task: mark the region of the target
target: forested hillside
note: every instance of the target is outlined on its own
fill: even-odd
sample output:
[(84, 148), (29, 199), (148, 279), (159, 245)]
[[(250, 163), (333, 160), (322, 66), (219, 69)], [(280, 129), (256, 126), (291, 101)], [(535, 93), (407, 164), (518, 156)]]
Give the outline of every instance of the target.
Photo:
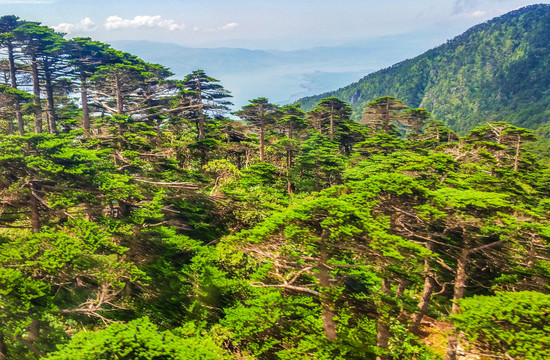
[(528, 152), (525, 145), (535, 139), (533, 131), (503, 122), (487, 122), (461, 137), (422, 109), (388, 95), (369, 102), (360, 123), (353, 121), (349, 104), (333, 96), (322, 99), (307, 113), (297, 105), (278, 106), (260, 96), (228, 117), (231, 94), (220, 82), (198, 69), (180, 80), (171, 79), (170, 70), (86, 37), (68, 40), (47, 27), (10, 16), (0, 17), (2, 55), (0, 95), (0, 359), (289, 359), (455, 359), (475, 353), (481, 358), (542, 359), (550, 357), (550, 170), (543, 160)]
[(454, 39), (415, 58), (407, 60), (369, 75), (357, 82), (339, 90), (300, 100), (306, 109), (311, 109), (324, 97), (335, 96), (351, 104), (355, 112), (354, 119), (360, 119), (368, 102), (385, 95), (397, 97), (413, 107), (422, 107), (432, 112), (436, 118), (443, 121), (456, 131), (463, 133), (487, 121), (505, 121), (512, 124), (533, 129), (549, 121), (550, 95), (548, 91), (550, 83), (550, 6), (541, 4), (525, 7), (476, 26)]

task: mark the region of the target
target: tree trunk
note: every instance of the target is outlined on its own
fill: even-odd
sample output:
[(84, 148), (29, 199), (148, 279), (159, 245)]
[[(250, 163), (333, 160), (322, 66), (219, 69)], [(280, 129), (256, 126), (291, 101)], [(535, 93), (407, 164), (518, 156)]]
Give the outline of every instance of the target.
[(290, 150), (287, 150), (287, 165), (286, 169), (287, 183), (287, 190), (289, 195), (293, 193), (292, 184), (290, 180), (290, 169), (292, 165), (292, 154)]
[(17, 341), (18, 340), (26, 346), (32, 351), (36, 354), (42, 358), (44, 355), (38, 348), (36, 345), (36, 341), (39, 339), (40, 327), (40, 322), (36, 319), (32, 319), (29, 329), (28, 337), (25, 339), (20, 336), (17, 337)]
[[(390, 319), (388, 305), (385, 299), (382, 299), (381, 303), (379, 306), (379, 314), (377, 322), (377, 347), (383, 349), (384, 353), (376, 357), (376, 360), (385, 360), (389, 359), (389, 355), (386, 353), (389, 347), (390, 331)], [(391, 297), (391, 286), (390, 282), (387, 278), (383, 278), (382, 281), (381, 288), (382, 296), (386, 296)]]
[(7, 348), (5, 341), (5, 337), (3, 332), (0, 331), (0, 359), (3, 360), (8, 359)]
[[(461, 252), (457, 264), (457, 269), (454, 282), (454, 290), (451, 314), (455, 313), (459, 310), (458, 301), (464, 297), (466, 285), (467, 276), (466, 272), (469, 259), (468, 260), (469, 252), (469, 241), (465, 238), (464, 248)], [(446, 360), (457, 360), (458, 340), (458, 335), (454, 332), (450, 335), (447, 349)]]
[(31, 184), (30, 190), (30, 194), (29, 207), (31, 215), (31, 225), (33, 232), (39, 232), (41, 225), (40, 221), (39, 202), (37, 198), (36, 197), (35, 191), (33, 185)]
[(124, 114), (124, 100), (122, 92), (122, 87), (120, 79), (118, 74), (116, 74), (115, 77), (115, 86), (116, 98), (117, 114), (121, 114), (120, 115)]
[(39, 336), (40, 328), (40, 324), (39, 320), (36, 319), (32, 319), (31, 322), (29, 329), (28, 340), (34, 343), (38, 340)]
[(260, 124), (260, 150), (259, 148), (260, 156), (260, 162), (263, 162), (264, 160), (264, 140), (265, 126), (263, 120), (262, 120)]
[(88, 97), (87, 90), (88, 92), (87, 85), (86, 76), (82, 67), (80, 70), (80, 77), (81, 87), (80, 87), (82, 107), (82, 112), (83, 120), (82, 125), (85, 136), (89, 136), (91, 127), (89, 114)]
[(203, 111), (203, 107), (202, 92), (200, 80), (199, 81), (198, 77), (196, 83), (198, 96), (199, 112), (199, 140), (201, 140), (205, 139), (205, 117)]
[(127, 218), (131, 216), (132, 212), (132, 210), (130, 204), (122, 200), (119, 200), (119, 206), (120, 214), (121, 218)]
[(162, 119), (160, 118), (158, 118), (155, 125), (157, 136), (156, 134), (157, 139), (160, 139), (161, 135), (161, 129)]
[(420, 325), (421, 321), (423, 317), (426, 313), (430, 302), (432, 293), (434, 288), (434, 279), (429, 275), (425, 277), (423, 290), (422, 294), (421, 299), (418, 305), (419, 311), (415, 315), (413, 319), (411, 328), (411, 332), (416, 332)]
[(455, 277), (454, 284), (454, 288), (453, 301), (451, 313), (456, 313), (459, 308), (457, 301), (463, 298), (465, 292), (467, 275), (466, 271), (469, 259), (468, 260), (469, 252), (468, 246), (462, 250), (458, 259), (457, 266), (457, 271)]
[(330, 140), (334, 140), (334, 106), (335, 105), (331, 104), (330, 125)]
[(334, 306), (330, 295), (327, 291), (330, 286), (330, 276), (329, 269), (327, 265), (328, 257), (328, 250), (324, 242), (320, 247), (320, 261), (318, 269), (319, 273), (318, 274), (319, 284), (321, 288), (320, 292), (321, 294), (322, 316), (324, 334), (329, 341), (336, 341), (337, 336), (336, 331), (336, 324), (334, 320), (335, 315)]
[[(292, 184), (290, 180), (290, 169), (292, 166), (292, 152), (291, 150), (287, 150), (286, 168), (287, 182), (287, 190), (289, 194), (293, 194), (293, 188)], [(290, 122), (289, 124), (288, 131), (287, 135), (289, 139), (292, 139), (293, 133), (293, 128)]]
[[(200, 110), (201, 112), (201, 114), (199, 116), (199, 140), (204, 140), (206, 137), (204, 129), (204, 114), (202, 114), (202, 110)], [(199, 108), (202, 109), (202, 107), (202, 106)]]
[(200, 161), (201, 169), (200, 167), (201, 173), (206, 174), (206, 170), (204, 168), (207, 162), (207, 152), (203, 145), (202, 147), (201, 145), (200, 156)]
[(399, 284), (396, 290), (395, 295), (396, 298), (400, 297), (403, 294), (407, 284), (407, 280), (405, 279), (400, 279)]
[[(429, 259), (424, 259), (424, 270), (425, 274), (424, 285), (422, 294), (421, 299), (418, 305), (419, 310), (413, 317), (411, 328), (411, 332), (416, 332), (418, 329), (420, 324), (423, 317), (426, 313), (431, 299), (431, 297), (435, 284), (433, 277), (430, 275), (431, 269)], [(433, 245), (430, 241), (426, 244), (426, 248), (431, 251), (433, 249)]]
[(38, 68), (36, 56), (33, 52), (31, 55), (31, 65), (33, 84), (33, 93), (34, 97), (33, 101), (34, 105), (34, 111), (35, 123), (34, 125), (35, 133), (42, 133), (43, 130), (42, 125), (42, 112), (40, 98), (40, 86), (38, 72)]
[(201, 113), (199, 115), (199, 139), (201, 140), (205, 139), (205, 117), (203, 113), (202, 112), (202, 105), (199, 109), (199, 110)]
[[(122, 86), (118, 72), (115, 76), (115, 88), (116, 106), (116, 110), (118, 115), (124, 115), (124, 98), (122, 92)], [(123, 136), (125, 129), (126, 131), (125, 124), (120, 123), (122, 122), (117, 120), (117, 127), (119, 135), (118, 139), (114, 139), (114, 148), (122, 152), (123, 145), (125, 141)], [(115, 154), (115, 165), (118, 165), (119, 162), (117, 157)]]
[(57, 120), (55, 110), (53, 87), (51, 76), (51, 71), (49, 67), (48, 61), (44, 61), (44, 72), (46, 93), (47, 103), (48, 104), (47, 108), (49, 124), (49, 134), (57, 134)]
[[(15, 63), (13, 45), (10, 41), (7, 44), (10, 78), (11, 86), (12, 88), (17, 89), (17, 84)], [(24, 135), (24, 124), (20, 105), (19, 100), (15, 99), (14, 102), (14, 108), (17, 121), (18, 125), (18, 131), (21, 136)], [(10, 129), (8, 131), (11, 136), (14, 132), (14, 127), (12, 122), (10, 121), (9, 125)]]
[(14, 106), (15, 112), (16, 117), (18, 125), (18, 130), (20, 135), (23, 136), (25, 132), (24, 129), (24, 123), (21, 110), (21, 106), (18, 100), (15, 100)]
[[(10, 116), (7, 121), (8, 121), (8, 135), (13, 135), (14, 133), (14, 125), (13, 120)], [(17, 103), (17, 100), (14, 101)]]

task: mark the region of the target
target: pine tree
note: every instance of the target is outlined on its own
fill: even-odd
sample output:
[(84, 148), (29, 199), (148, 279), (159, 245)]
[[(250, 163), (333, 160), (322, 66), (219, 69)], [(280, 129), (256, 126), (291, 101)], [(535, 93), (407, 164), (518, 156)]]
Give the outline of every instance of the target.
[(236, 115), (259, 129), (259, 158), (262, 163), (265, 159), (265, 136), (268, 127), (275, 124), (276, 120), (279, 116), (279, 111), (278, 106), (270, 103), (267, 98), (259, 98), (248, 101), (250, 104), (243, 106), (240, 111), (235, 112)]
[(322, 134), (328, 124), (328, 135), (329, 139), (334, 140), (339, 125), (348, 121), (352, 111), (350, 105), (335, 97), (329, 97), (320, 101), (312, 112), (308, 114), (310, 118), (315, 122), (316, 122)]
[(400, 112), (405, 109), (407, 109), (407, 107), (402, 101), (390, 96), (386, 96), (377, 99), (367, 104), (361, 123), (370, 126), (374, 132), (381, 131), (385, 134), (390, 134), (393, 130), (391, 125), (395, 122), (400, 123), (401, 119)]
[[(6, 48), (8, 54), (10, 81), (11, 87), (17, 90), (17, 77), (15, 57), (15, 48), (16, 46), (13, 32), (21, 23), (18, 17), (11, 15), (0, 17), (0, 44)], [(21, 106), (18, 99), (14, 98), (14, 110), (17, 121), (18, 131), (19, 135), (24, 135), (24, 124), (22, 115)], [(10, 122), (8, 129), (8, 134), (13, 134), (14, 130), (13, 123)]]
[(67, 51), (69, 55), (69, 62), (74, 67), (79, 83), (80, 87), (82, 114), (82, 127), (86, 135), (89, 135), (91, 130), (89, 101), (88, 98), (89, 86), (88, 82), (90, 78), (95, 72), (99, 66), (104, 65), (109, 62), (116, 61), (116, 57), (112, 56), (112, 52), (108, 52), (109, 45), (97, 41), (93, 41), (89, 38), (72, 38), (67, 45)]
[(221, 114), (229, 110), (229, 106), (233, 104), (226, 99), (231, 97), (230, 93), (215, 79), (209, 76), (202, 70), (195, 70), (190, 74), (186, 75), (181, 85), (184, 89), (186, 96), (190, 98), (190, 105), (194, 108), (187, 111), (187, 116), (196, 122), (198, 133), (198, 139), (203, 140), (206, 136), (206, 123), (209, 113), (214, 115)]

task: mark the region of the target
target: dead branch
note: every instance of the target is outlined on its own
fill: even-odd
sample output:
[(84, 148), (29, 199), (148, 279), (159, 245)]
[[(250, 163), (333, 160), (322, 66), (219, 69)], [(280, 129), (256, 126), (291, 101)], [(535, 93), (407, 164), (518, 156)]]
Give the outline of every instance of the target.
[(468, 252), (469, 254), (483, 250), (489, 248), (499, 245), (504, 242), (506, 241), (504, 240), (501, 240), (475, 248), (468, 250)]
[(260, 282), (249, 282), (250, 285), (254, 287), (269, 287), (282, 288), (295, 291), (308, 293), (320, 297), (321, 295), (319, 292), (308, 288), (290, 285), (280, 284), (267, 284)]
[(139, 178), (133, 178), (134, 181), (145, 183), (162, 186), (167, 187), (175, 188), (179, 188), (193, 190), (198, 189), (198, 186), (194, 184), (185, 182), (159, 182), (151, 181)]

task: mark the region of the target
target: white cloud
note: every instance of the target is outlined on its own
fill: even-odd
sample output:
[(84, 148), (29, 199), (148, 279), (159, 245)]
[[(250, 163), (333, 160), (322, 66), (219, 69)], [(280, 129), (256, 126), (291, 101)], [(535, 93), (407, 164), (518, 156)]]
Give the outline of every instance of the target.
[(60, 23), (59, 25), (53, 26), (54, 30), (58, 32), (66, 33), (68, 34), (80, 31), (92, 31), (96, 29), (96, 24), (89, 18), (87, 17), (74, 24), (68, 23)]
[(489, 12), (481, 10), (477, 10), (475, 11), (474, 11), (469, 14), (470, 16), (475, 18), (482, 17), (488, 13)]
[(474, 10), (476, 11), (456, 13), (451, 17), (455, 19), (466, 18), (480, 18), (488, 14), (488, 11), (478, 10)]
[(228, 31), (232, 30), (239, 26), (239, 24), (235, 22), (231, 22), (218, 28), (218, 30), (227, 31)]
[(72, 33), (74, 30), (75, 26), (74, 24), (66, 23), (60, 23), (60, 24), (53, 26), (52, 26), (56, 32), (67, 33)]
[(239, 26), (239, 24), (235, 22), (231, 22), (222, 26), (216, 27), (218, 28), (213, 28), (205, 29), (204, 31), (208, 32), (227, 31), (231, 31)]
[(460, 19), (477, 18), (481, 17), (488, 12), (484, 11), (475, 9), (480, 5), (480, 0), (455, 0), (452, 13), (452, 19)]
[(132, 19), (124, 19), (116, 15), (108, 17), (104, 25), (107, 30), (113, 30), (123, 28), (144, 28), (142, 27), (151, 28), (156, 27), (161, 28), (165, 28), (172, 31), (184, 29), (184, 24), (178, 24), (175, 20), (169, 19), (163, 19), (160, 15), (152, 16), (144, 15), (140, 16), (136, 16)]

